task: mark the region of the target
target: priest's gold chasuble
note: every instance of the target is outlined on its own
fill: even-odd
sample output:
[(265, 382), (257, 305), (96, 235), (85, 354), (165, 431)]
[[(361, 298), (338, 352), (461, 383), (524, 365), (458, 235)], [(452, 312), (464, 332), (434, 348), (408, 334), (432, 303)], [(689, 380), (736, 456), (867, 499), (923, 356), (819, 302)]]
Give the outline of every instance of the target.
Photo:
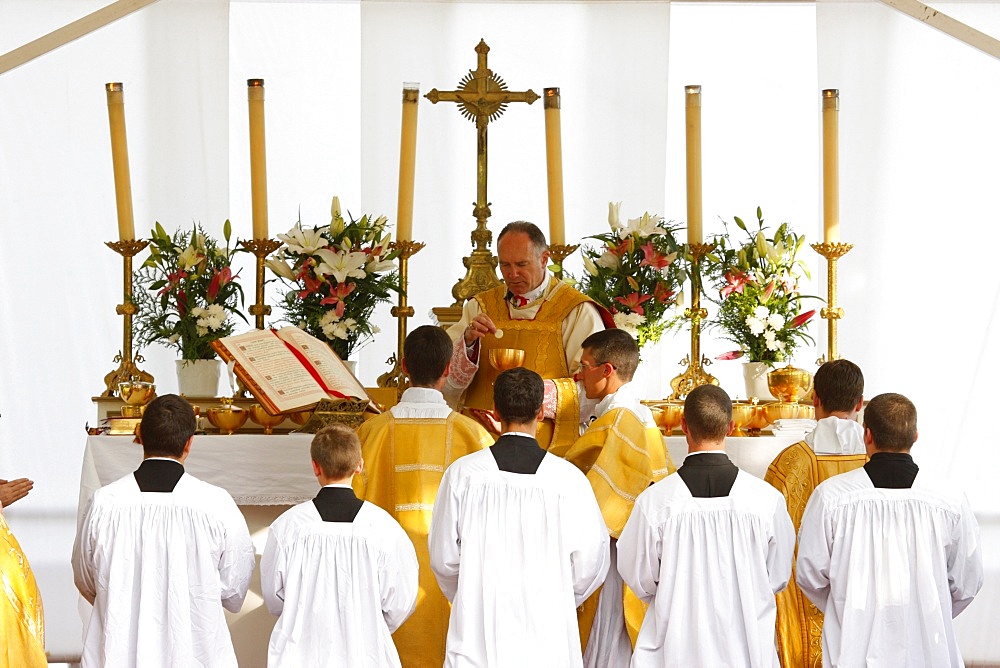
[(413, 542), (419, 562), (419, 592), (414, 613), (392, 636), (404, 668), (440, 667), (444, 663), (450, 604), (441, 592), (429, 563), (428, 536), (434, 502), (444, 470), (457, 458), (490, 446), (494, 439), (474, 420), (453, 412), (446, 418), (414, 418), (398, 419), (386, 412), (364, 423), (357, 431), (362, 444), (363, 472), (354, 478), (353, 486), (358, 497), (378, 505), (397, 520)]
[(0, 513), (0, 666), (35, 667), (48, 665), (44, 648), (44, 623), (42, 601), (32, 570), (17, 541)]
[[(550, 452), (562, 456), (584, 472), (593, 489), (610, 535), (614, 539), (618, 538), (630, 515), (637, 496), (650, 485), (676, 471), (659, 430), (645, 425), (634, 412), (625, 408), (614, 408), (593, 422), (582, 436), (569, 448), (552, 448)], [(624, 592), (625, 621), (633, 647), (647, 607), (626, 585)], [(586, 643), (597, 608), (600, 588), (581, 607), (578, 617), (582, 642)]]
[[(765, 479), (785, 496), (788, 511), (797, 533), (808, 500), (816, 486), (828, 478), (863, 466), (867, 460), (866, 454), (848, 455), (816, 454), (806, 442), (800, 441), (783, 450), (769, 466)], [(777, 608), (776, 626), (778, 655), (782, 666), (786, 668), (822, 668), (822, 637), (823, 615), (802, 593), (795, 582), (795, 561), (788, 586), (776, 596)]]
[(550, 450), (554, 447), (568, 448), (579, 435), (579, 401), (576, 391), (576, 385), (567, 366), (567, 357), (562, 334), (562, 322), (577, 307), (590, 299), (560, 281), (546, 298), (533, 319), (512, 319), (506, 299), (507, 288), (503, 285), (476, 295), (481, 311), (487, 314), (504, 336), (499, 339), (490, 335), (481, 339), (479, 370), (467, 390), (463, 404), (466, 409), (493, 411), (493, 384), (499, 372), (489, 364), (489, 351), (495, 348), (512, 348), (525, 350), (524, 367), (533, 370), (544, 379), (552, 379), (557, 385), (559, 401), (554, 422), (547, 420), (539, 426), (536, 438), (542, 447)]

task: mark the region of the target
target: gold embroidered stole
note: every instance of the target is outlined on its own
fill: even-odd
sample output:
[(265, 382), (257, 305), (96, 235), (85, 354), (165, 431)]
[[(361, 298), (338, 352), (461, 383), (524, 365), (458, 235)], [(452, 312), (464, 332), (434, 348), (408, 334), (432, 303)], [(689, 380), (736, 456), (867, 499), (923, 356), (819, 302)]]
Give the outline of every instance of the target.
[(353, 486), (358, 497), (380, 506), (399, 522), (414, 544), (419, 564), (419, 591), (415, 613), (392, 635), (402, 664), (405, 668), (440, 667), (444, 662), (450, 605), (440, 590), (429, 564), (428, 536), (434, 501), (444, 470), (457, 458), (492, 445), (493, 440), (477, 422), (453, 412), (448, 418), (417, 418), (397, 419), (387, 412), (364, 423), (357, 431), (362, 442), (363, 472), (354, 478)]
[[(781, 492), (786, 500), (787, 508), (797, 534), (807, 501), (817, 485), (830, 477), (861, 467), (867, 460), (867, 455), (817, 455), (807, 443), (800, 441), (783, 450), (769, 466), (764, 479)], [(804, 596), (795, 583), (795, 560), (788, 587), (776, 596), (777, 610), (776, 628), (778, 653), (781, 665), (787, 668), (822, 668), (822, 636), (823, 614)]]

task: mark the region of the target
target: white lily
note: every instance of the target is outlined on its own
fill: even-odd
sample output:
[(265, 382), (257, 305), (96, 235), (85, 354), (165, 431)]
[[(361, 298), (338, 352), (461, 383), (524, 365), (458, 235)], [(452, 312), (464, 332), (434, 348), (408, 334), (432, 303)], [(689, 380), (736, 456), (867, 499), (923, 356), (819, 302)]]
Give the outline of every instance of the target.
[(194, 245), (190, 245), (178, 255), (178, 264), (180, 268), (186, 270), (195, 267), (201, 259), (201, 255), (198, 250)]
[(609, 210), (608, 221), (610, 226), (613, 231), (617, 231), (623, 227), (620, 221), (620, 214), (621, 202), (609, 202)]
[(333, 196), (332, 200), (331, 209), (331, 219), (342, 218), (341, 211), (340, 201), (338, 196)]
[(297, 254), (312, 255), (319, 249), (327, 246), (329, 242), (322, 236), (322, 229), (303, 229), (299, 223), (293, 227), (285, 234), (277, 234), (278, 239), (284, 242), (288, 251)]
[(610, 251), (606, 251), (597, 259), (596, 264), (603, 267), (614, 270), (618, 268), (620, 264), (620, 260), (617, 255)]
[(333, 275), (339, 284), (345, 282), (348, 277), (364, 278), (366, 274), (363, 268), (367, 260), (366, 254), (359, 252), (335, 252), (329, 249), (320, 249), (314, 254), (322, 260), (316, 269), (316, 273), (324, 276)]
[(382, 273), (396, 269), (396, 265), (395, 261), (389, 260), (382, 260), (377, 256), (373, 256), (371, 260), (365, 265), (365, 271), (370, 274), (375, 273)]
[(295, 277), (292, 268), (287, 263), (281, 259), (268, 258), (265, 262), (265, 266), (269, 268), (273, 273), (280, 277), (292, 281)]
[(584, 255), (583, 260), (584, 266), (589, 275), (593, 276), (597, 276), (599, 273), (598, 267), (590, 257)]
[(641, 217), (629, 220), (627, 226), (618, 233), (619, 238), (623, 239), (631, 234), (635, 234), (640, 238), (645, 238), (657, 234), (666, 234), (666, 230), (659, 224), (663, 222), (662, 216), (650, 214), (646, 211)]

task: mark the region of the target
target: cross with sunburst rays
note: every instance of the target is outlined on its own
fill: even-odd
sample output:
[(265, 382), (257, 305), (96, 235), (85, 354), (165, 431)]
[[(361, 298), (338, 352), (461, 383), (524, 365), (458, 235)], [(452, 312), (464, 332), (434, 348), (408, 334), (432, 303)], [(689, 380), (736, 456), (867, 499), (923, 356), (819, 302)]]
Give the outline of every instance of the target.
[(464, 117), (475, 122), (477, 129), (477, 199), (473, 213), (478, 225), (472, 235), (474, 245), (473, 256), (466, 261), (469, 272), (452, 290), (458, 304), (479, 292), (499, 282), (495, 274), (496, 260), (488, 249), (492, 236), (486, 225), (486, 221), (491, 214), (487, 197), (487, 125), (503, 114), (509, 104), (513, 102), (525, 102), (531, 104), (540, 97), (530, 89), (522, 92), (511, 92), (501, 77), (487, 67), (487, 55), (490, 48), (482, 39), (475, 49), (478, 55), (478, 65), (476, 70), (470, 70), (460, 81), (456, 90), (448, 91), (431, 90), (425, 96), (432, 104), (441, 101), (458, 103), (460, 111)]

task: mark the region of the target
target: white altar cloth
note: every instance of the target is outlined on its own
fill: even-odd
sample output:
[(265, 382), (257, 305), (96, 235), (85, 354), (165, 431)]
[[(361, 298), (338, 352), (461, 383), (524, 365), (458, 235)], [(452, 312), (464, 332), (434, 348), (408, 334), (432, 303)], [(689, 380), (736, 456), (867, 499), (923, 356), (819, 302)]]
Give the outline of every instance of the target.
[[(788, 446), (803, 439), (804, 433), (785, 433), (778, 435), (768, 435), (756, 437), (726, 437), (726, 452), (730, 459), (741, 469), (759, 478), (763, 479), (771, 462)], [(679, 468), (687, 454), (687, 446), (685, 436), (668, 436), (665, 439), (670, 456), (675, 466)]]

